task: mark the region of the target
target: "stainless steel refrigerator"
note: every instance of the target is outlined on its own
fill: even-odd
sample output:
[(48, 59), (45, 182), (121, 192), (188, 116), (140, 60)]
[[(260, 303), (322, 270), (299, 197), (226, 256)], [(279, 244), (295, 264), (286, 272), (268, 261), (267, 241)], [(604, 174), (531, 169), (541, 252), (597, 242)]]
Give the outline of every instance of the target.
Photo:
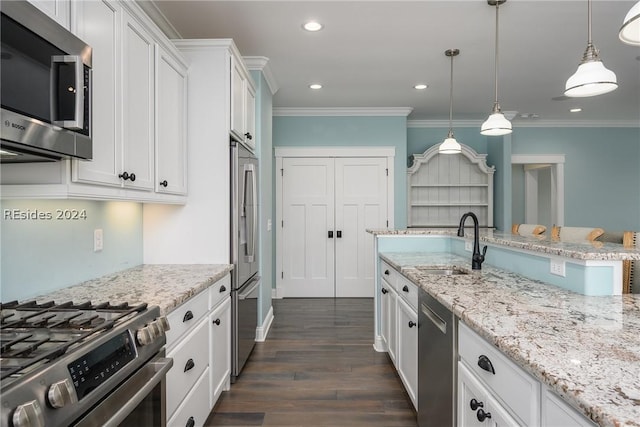
[(258, 161), (254, 154), (239, 142), (231, 140), (231, 233), (230, 237), (231, 247), (231, 262), (234, 266), (231, 273), (232, 281), (231, 298), (232, 306), (231, 313), (232, 317), (231, 354), (232, 365), (231, 378), (232, 383), (236, 381), (255, 345), (255, 337), (258, 319), (258, 297), (260, 286), (260, 277), (258, 273), (258, 229), (259, 222), (258, 211)]

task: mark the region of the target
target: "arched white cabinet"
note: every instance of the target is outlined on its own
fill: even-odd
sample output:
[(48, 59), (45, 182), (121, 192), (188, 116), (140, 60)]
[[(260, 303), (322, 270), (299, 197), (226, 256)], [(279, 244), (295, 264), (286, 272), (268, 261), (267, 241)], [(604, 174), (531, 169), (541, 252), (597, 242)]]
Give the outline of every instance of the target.
[(452, 227), (457, 226), (462, 215), (470, 211), (476, 213), (481, 227), (493, 227), (493, 175), (496, 167), (486, 165), (486, 154), (479, 154), (469, 147), (463, 144), (461, 154), (439, 154), (438, 145), (434, 145), (423, 153), (413, 156), (413, 163), (408, 170), (408, 227)]

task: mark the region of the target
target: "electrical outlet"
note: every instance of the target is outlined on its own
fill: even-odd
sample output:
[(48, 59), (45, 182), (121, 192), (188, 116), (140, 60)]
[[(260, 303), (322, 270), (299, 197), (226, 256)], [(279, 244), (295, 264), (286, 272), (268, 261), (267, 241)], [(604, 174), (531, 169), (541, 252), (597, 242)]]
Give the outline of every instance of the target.
[(566, 265), (565, 261), (552, 259), (550, 261), (550, 273), (557, 276), (566, 277)]
[(472, 252), (473, 248), (473, 243), (469, 241), (465, 241), (465, 251), (470, 252)]
[(94, 229), (94, 252), (98, 252), (103, 250), (103, 230), (101, 229)]

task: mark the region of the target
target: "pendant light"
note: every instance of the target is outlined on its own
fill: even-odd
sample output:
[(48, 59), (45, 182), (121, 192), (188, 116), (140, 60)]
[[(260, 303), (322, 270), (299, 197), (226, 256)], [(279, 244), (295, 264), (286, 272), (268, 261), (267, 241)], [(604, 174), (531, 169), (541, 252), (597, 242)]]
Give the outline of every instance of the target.
[(617, 88), (617, 81), (615, 73), (606, 68), (599, 57), (599, 52), (592, 42), (591, 21), (591, 0), (588, 0), (588, 43), (582, 61), (577, 70), (567, 81), (564, 94), (569, 97), (585, 97), (594, 96), (610, 92)]
[(632, 45), (640, 45), (640, 1), (638, 1), (629, 11), (625, 17), (621, 28), (619, 32), (619, 37), (622, 42)]
[(495, 4), (496, 14), (495, 49), (495, 99), (492, 112), (486, 121), (481, 125), (481, 135), (496, 136), (506, 135), (512, 133), (512, 127), (511, 122), (507, 119), (505, 117), (501, 110), (498, 100), (498, 63), (499, 54), (498, 50), (499, 30), (499, 5), (507, 1), (505, 0), (488, 0), (487, 3), (493, 7)]
[(449, 129), (448, 134), (445, 140), (440, 144), (439, 149), (439, 153), (446, 154), (454, 154), (461, 153), (461, 146), (456, 140), (453, 133), (452, 122), (453, 100), (453, 58), (460, 53), (459, 49), (450, 49), (445, 51), (445, 55), (451, 58), (450, 85), (450, 104), (449, 125)]

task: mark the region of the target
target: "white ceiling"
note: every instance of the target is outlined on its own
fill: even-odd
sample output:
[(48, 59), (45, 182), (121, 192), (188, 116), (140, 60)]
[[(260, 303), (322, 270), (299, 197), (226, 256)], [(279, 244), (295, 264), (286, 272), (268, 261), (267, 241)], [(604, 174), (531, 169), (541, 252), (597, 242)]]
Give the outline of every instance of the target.
[[(494, 96), (494, 64), (495, 8), (485, 0), (363, 1), (225, 1), (155, 0), (155, 5), (182, 38), (233, 38), (243, 56), (266, 56), (279, 88), (274, 97), (274, 107), (295, 108), (340, 107), (408, 107), (413, 109), (410, 120), (447, 120), (449, 113), (449, 89), (450, 59), (443, 54), (446, 49), (457, 48), (462, 52), (454, 61), (454, 120), (484, 120), (492, 108)], [(503, 111), (518, 111), (514, 124), (535, 121), (620, 121), (640, 124), (640, 47), (620, 43), (617, 34), (623, 18), (636, 1), (598, 0), (593, 1), (593, 40), (606, 66), (617, 74), (619, 87), (612, 93), (590, 98), (553, 100), (562, 96), (566, 79), (576, 70), (587, 44), (587, 1), (508, 0), (500, 9), (500, 71), (499, 98)], [(303, 31), (300, 26), (310, 18), (321, 22), (325, 28), (316, 34)], [(426, 83), (430, 87), (423, 92), (412, 89), (415, 83)], [(318, 82), (325, 88), (313, 92), (307, 85)], [(539, 119), (521, 118), (522, 113), (539, 115)], [(571, 107), (583, 107), (582, 113), (569, 113)]]

